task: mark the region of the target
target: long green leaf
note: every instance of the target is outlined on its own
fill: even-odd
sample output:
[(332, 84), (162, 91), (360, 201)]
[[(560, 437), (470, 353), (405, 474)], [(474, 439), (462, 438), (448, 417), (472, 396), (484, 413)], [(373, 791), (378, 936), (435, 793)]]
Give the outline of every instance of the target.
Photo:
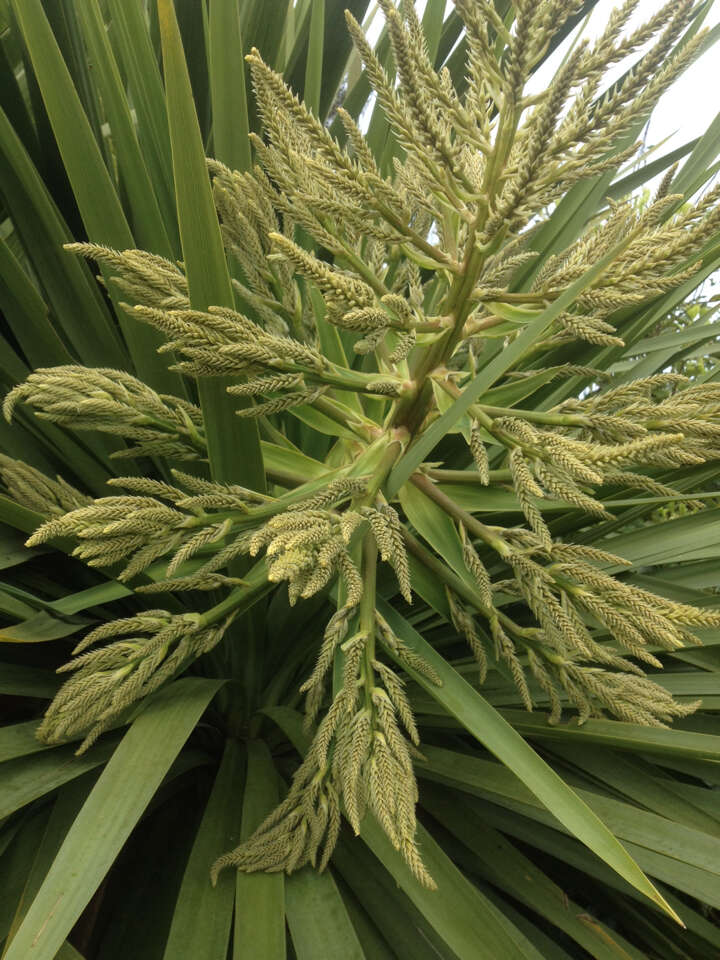
[(455, 866), (442, 848), (422, 825), (418, 829), (419, 846), (426, 866), (438, 885), (438, 891), (428, 891), (411, 876), (405, 863), (374, 819), (367, 817), (362, 825), (361, 836), (403, 890), (460, 960), (494, 960), (497, 956), (513, 960), (541, 960), (541, 956), (524, 937), (467, 879)]
[[(514, 811), (506, 810), (494, 803), (473, 799), (473, 805), (480, 813), (484, 822), (530, 846), (548, 853), (556, 859), (581, 871), (590, 878), (599, 880), (610, 888), (619, 890), (624, 897), (641, 901), (642, 895), (592, 855), (574, 839), (540, 823), (517, 815)], [(666, 897), (691, 932), (697, 931), (715, 946), (715, 953), (720, 947), (720, 935), (715, 927), (701, 917), (680, 898), (667, 891)]]
[(137, 137), (125, 91), (112, 48), (109, 41), (98, 0), (84, 0), (75, 6), (87, 46), (90, 65), (94, 72), (98, 89), (109, 124), (122, 183), (127, 191), (135, 236), (139, 247), (173, 260), (174, 253)]
[(21, 899), (17, 907), (8, 940), (12, 940), (15, 932), (19, 927), (31, 903), (38, 891), (66, 835), (85, 800), (95, 778), (95, 773), (90, 773), (69, 783), (58, 790), (46, 828), (33, 860), (31, 869), (24, 887)]
[(110, 14), (110, 36), (120, 64), (127, 79), (128, 92), (134, 109), (138, 136), (168, 232), (171, 236), (174, 250), (180, 256), (180, 248), (173, 179), (172, 160), (165, 95), (159, 67), (146, 19), (145, 3), (140, 0), (105, 0)]
[(74, 748), (70, 746), (59, 747), (34, 756), (24, 756), (17, 759), (7, 761), (2, 768), (2, 779), (0, 785), (0, 818), (6, 817), (35, 800), (48, 794), (60, 786), (103, 764), (110, 758), (116, 745), (114, 741), (98, 744), (81, 757), (74, 757)]
[(0, 763), (12, 759), (48, 749), (47, 745), (43, 744), (36, 736), (37, 722), (32, 720), (21, 723), (8, 724), (0, 728)]
[(232, 875), (228, 870), (221, 876), (215, 889), (209, 883), (210, 867), (217, 857), (236, 845), (238, 824), (237, 805), (244, 779), (244, 760), (242, 748), (236, 740), (226, 740), (222, 759), (190, 856), (182, 881), (164, 954), (164, 960), (182, 960), (189, 956), (196, 960), (226, 960), (232, 922), (234, 886)]
[(468, 797), (458, 797), (427, 783), (423, 788), (423, 806), (473, 853), (474, 866), (481, 865), (483, 872), (493, 883), (561, 929), (598, 960), (627, 960), (631, 957), (640, 957), (624, 939), (594, 918), (589, 924), (579, 905), (573, 903), (555, 883), (499, 833), (483, 823)]
[(720, 153), (720, 113), (718, 113), (706, 131), (698, 140), (693, 143), (693, 149), (690, 156), (674, 179), (671, 188), (672, 192), (684, 193), (688, 197), (698, 190), (707, 179), (709, 169)]
[(602, 784), (603, 788), (612, 789), (622, 796), (669, 820), (706, 833), (716, 839), (720, 836), (720, 819), (705, 812), (686, 798), (684, 803), (672, 788), (672, 784), (658, 777), (659, 770), (637, 757), (630, 759), (606, 750), (588, 751), (579, 745), (557, 745), (552, 750), (553, 754)]
[(127, 355), (106, 308), (99, 296), (86, 264), (62, 250), (63, 244), (72, 240), (72, 235), (26, 150), (4, 113), (0, 109), (0, 189), (11, 217), (44, 291), (65, 336), (80, 358), (88, 364), (108, 364), (120, 367), (128, 366)]
[(333, 863), (351, 889), (354, 896), (374, 922), (391, 948), (393, 957), (399, 960), (436, 960), (440, 957), (455, 957), (420, 912), (410, 901), (366, 845), (355, 842), (342, 833), (333, 856)]
[(365, 956), (333, 878), (328, 872), (320, 874), (307, 867), (286, 879), (286, 909), (291, 936), (298, 960), (315, 960), (320, 957), (341, 957), (350, 960), (365, 960)]
[(57, 365), (70, 362), (72, 358), (50, 323), (48, 307), (5, 241), (0, 240), (0, 305), (13, 333), (29, 362), (35, 366)]
[(58, 949), (91, 898), (209, 702), (220, 687), (221, 682), (199, 678), (188, 678), (179, 681), (159, 693), (129, 729), (78, 815), (7, 953), (6, 960), (53, 960)]
[(554, 815), (565, 826), (630, 883), (677, 919), (676, 914), (612, 833), (566, 783), (541, 758), (483, 697), (478, 694), (393, 608), (383, 602), (381, 611), (394, 631), (433, 667), (442, 681), (442, 686), (436, 686), (418, 674), (417, 681), (470, 731), (478, 740), (516, 775)]
[(17, 904), (22, 895), (32, 863), (32, 858), (41, 841), (47, 819), (47, 811), (40, 811), (26, 818), (12, 838), (8, 849), (0, 860), (0, 888), (3, 894), (0, 900), (0, 942), (6, 938), (11, 928)]
[[(232, 307), (234, 303), (229, 274), (206, 166), (203, 146), (177, 20), (171, 0), (157, 0), (163, 51), (163, 57), (180, 235), (192, 306), (203, 311), (212, 305)], [(263, 490), (265, 483), (258, 431), (254, 420), (235, 418), (233, 404), (226, 393), (224, 380), (202, 380), (199, 386), (212, 472), (217, 480), (241, 482), (255, 489)]]
[(233, 169), (245, 170), (250, 168), (252, 161), (250, 146), (245, 70), (238, 0), (211, 0), (209, 11), (209, 62), (210, 90), (213, 121), (213, 156)]
[(322, 85), (324, 32), (325, 28), (325, 0), (312, 0), (307, 58), (303, 96), (304, 102), (315, 115), (319, 114)]
[(693, 150), (700, 141), (699, 137), (668, 153), (643, 165), (638, 169), (616, 181), (608, 188), (606, 195), (609, 199), (620, 200), (644, 184), (676, 163)]
[[(671, 821), (593, 790), (577, 788), (584, 802), (608, 823), (616, 834), (622, 838), (633, 857), (649, 874), (713, 905), (720, 905), (720, 878), (717, 865), (719, 840), (715, 837)], [(559, 820), (507, 768), (498, 763), (436, 747), (427, 747), (427, 758), (419, 763), (420, 775), (485, 798), (515, 811), (517, 815), (557, 828)]]
[(13, 663), (0, 663), (0, 694), (43, 699), (52, 698), (59, 687), (59, 680), (55, 674), (50, 671)]
[[(233, 960), (285, 960), (286, 954), (284, 877), (282, 873), (245, 873), (238, 870), (236, 880)], [(278, 801), (278, 779), (268, 747), (262, 741), (252, 740), (247, 743), (247, 771), (242, 810), (241, 839), (247, 839), (271, 811)]]
[(665, 755), (706, 760), (720, 761), (720, 736), (677, 729), (666, 729), (640, 726), (607, 719), (591, 719), (581, 726), (567, 724), (554, 726), (547, 723), (548, 715), (537, 711), (530, 714), (522, 710), (501, 710), (502, 714), (516, 729), (533, 739), (550, 742), (556, 740), (588, 745), (596, 744), (626, 751), (636, 751), (653, 755)]
[[(12, 0), (14, 12), (21, 26), (64, 163), (90, 239), (121, 249), (135, 247), (133, 236), (89, 123), (42, 6), (40, 0)], [(123, 314), (120, 319), (134, 364), (141, 376), (149, 382), (170, 390), (178, 381), (178, 377), (169, 373), (155, 351), (161, 340), (154, 330)]]

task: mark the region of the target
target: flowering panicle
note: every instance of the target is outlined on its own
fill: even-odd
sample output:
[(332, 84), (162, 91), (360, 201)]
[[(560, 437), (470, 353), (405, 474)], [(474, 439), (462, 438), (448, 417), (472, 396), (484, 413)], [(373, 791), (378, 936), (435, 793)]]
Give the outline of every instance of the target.
[[(321, 707), (327, 675), (338, 655), (342, 655), (342, 681), (317, 729), (303, 763), (296, 772), (286, 799), (243, 844), (216, 861), (212, 874), (214, 881), (221, 870), (231, 865), (246, 870), (259, 869), (293, 871), (309, 863), (322, 870), (327, 864), (339, 835), (342, 810), (357, 835), (367, 810), (371, 810), (420, 883), (434, 889), (434, 883), (423, 864), (417, 844), (415, 806), (418, 796), (412, 761), (412, 750), (419, 745), (419, 735), (402, 679), (376, 655), (376, 639), (387, 647), (400, 662), (439, 682), (430, 667), (396, 638), (380, 614), (373, 608), (377, 549), (392, 550), (392, 519), (382, 527), (366, 512), (371, 531), (364, 536), (362, 570), (354, 570), (358, 585), (346, 582), (346, 600), (329, 621), (313, 671), (300, 689), (306, 696), (306, 722), (312, 728)], [(306, 513), (293, 513), (291, 518), (325, 520), (325, 526), (304, 526), (305, 539), (300, 542), (293, 525), (281, 527), (279, 549), (274, 550), (279, 538), (270, 541), (267, 554), (280, 554), (281, 575), (294, 577), (305, 568), (304, 560), (329, 542), (328, 518), (309, 518)]]
[(175, 396), (159, 394), (130, 374), (116, 370), (75, 366), (61, 366), (50, 368), (38, 368), (24, 381), (7, 394), (3, 406), (4, 415), (9, 422), (18, 403), (25, 403), (33, 407), (39, 417), (76, 430), (94, 430), (119, 436), (131, 442), (131, 446), (112, 452), (111, 457), (162, 456), (178, 460), (204, 459), (207, 453), (202, 414), (198, 407)]
[(45, 516), (62, 516), (68, 511), (88, 505), (92, 502), (91, 498), (74, 488), (61, 477), (51, 479), (34, 467), (4, 455), (0, 455), (0, 476), (9, 496), (16, 502)]
[[(559, 722), (564, 698), (577, 708), (580, 721), (607, 711), (624, 721), (659, 726), (695, 710), (699, 704), (680, 704), (644, 674), (634, 660), (659, 668), (663, 665), (653, 651), (677, 649), (700, 642), (692, 629), (720, 627), (720, 611), (700, 609), (657, 596), (604, 572), (599, 565), (623, 566), (622, 558), (594, 547), (547, 542), (546, 538), (522, 529), (507, 529), (495, 540), (480, 528), (484, 541), (493, 546), (509, 567), (510, 577), (493, 585), (465, 527), (461, 527), (466, 567), (475, 582), (475, 593), (468, 595), (469, 604), (448, 593), (453, 625), (468, 643), (480, 665), (482, 678), (487, 670), (487, 640), (474, 622), (476, 613), (486, 619), (494, 642), (494, 659), (505, 662), (528, 710), (536, 697), (530, 690), (527, 672), (551, 703), (550, 722)], [(519, 625), (495, 601), (496, 591), (525, 602), (536, 625)], [(516, 651), (526, 654), (527, 666), (522, 666)]]
[[(164, 610), (144, 610), (141, 614), (105, 624), (90, 632), (75, 649), (76, 658), (60, 670), (72, 675), (52, 701), (38, 730), (39, 738), (51, 744), (84, 736), (77, 753), (83, 753), (104, 732), (122, 719), (132, 705), (152, 693), (174, 676), (189, 662), (216, 646), (234, 617), (233, 613), (215, 622), (209, 615), (192, 614), (174, 615)], [(111, 644), (92, 650), (88, 648), (103, 640), (116, 637)]]
[(108, 247), (92, 243), (70, 243), (65, 245), (65, 249), (107, 266), (112, 280), (121, 292), (131, 299), (159, 309), (181, 309), (189, 307), (190, 302), (186, 277), (179, 267), (162, 257), (139, 250), (118, 251)]
[[(695, 29), (693, 0), (670, 0), (640, 27), (627, 31), (636, 0), (626, 0), (595, 41), (576, 43), (544, 91), (531, 93), (528, 81), (583, 3), (521, 0), (501, 15), (490, 0), (456, 0), (464, 37), (452, 54), (465, 69), (436, 68), (413, 2), (380, 0), (390, 53), (382, 62), (350, 13), (347, 24), (378, 108), (367, 138), (346, 102), (330, 127), (298, 99), (255, 49), (247, 58), (263, 132), (252, 136), (255, 166), (239, 173), (212, 159), (208, 166), (225, 249), (233, 261), (234, 304), (195, 309), (183, 267), (142, 251), (73, 243), (70, 249), (103, 265), (105, 277), (126, 296), (131, 316), (160, 330), (174, 370), (190, 378), (219, 377), (242, 417), (257, 416), (270, 486), (256, 490), (206, 477), (208, 409), (155, 391), (125, 371), (64, 366), (37, 370), (5, 397), (7, 418), (20, 402), (59, 427), (110, 433), (128, 442), (115, 456), (151, 456), (158, 476), (116, 478), (112, 495), (94, 499), (21, 463), (0, 457), (0, 475), (9, 495), (45, 518), (28, 544), (72, 537), (75, 557), (137, 584), (135, 593), (175, 593), (178, 605), (220, 591), (204, 614), (145, 610), (94, 630), (67, 669), (73, 673), (48, 710), (40, 734), (50, 742), (85, 735), (84, 747), (127, 714), (127, 709), (219, 642), (233, 618), (271, 589), (287, 589), (290, 603), (332, 604), (326, 626), (271, 679), (272, 704), (301, 669), (310, 745), (283, 802), (247, 840), (214, 866), (288, 871), (329, 862), (344, 815), (357, 833), (371, 812), (421, 884), (433, 886), (417, 843), (413, 763), (420, 735), (403, 669), (432, 691), (438, 674), (380, 611), (412, 603), (416, 623), (444, 621), (471, 647), (482, 682), (493, 669), (512, 680), (524, 706), (548, 705), (551, 723), (569, 709), (580, 721), (608, 714), (630, 723), (662, 725), (691, 712), (645, 673), (662, 668), (664, 654), (697, 642), (697, 630), (720, 627), (720, 613), (656, 596), (636, 584), (612, 549), (611, 497), (625, 489), (642, 491), (637, 503), (684, 496), (692, 468), (720, 459), (720, 386), (667, 373), (632, 380), (616, 363), (640, 351), (651, 313), (699, 279), (720, 233), (720, 187), (689, 204), (668, 175), (651, 201), (611, 200), (588, 223), (557, 230), (567, 192), (587, 180), (589, 194), (637, 154), (639, 131), (665, 89), (703, 48), (707, 34)], [(632, 55), (634, 61), (620, 82), (605, 87), (606, 71)], [(188, 474), (175, 469), (179, 460), (196, 460)], [(696, 511), (708, 495), (685, 495)], [(582, 545), (571, 542), (580, 522)]]

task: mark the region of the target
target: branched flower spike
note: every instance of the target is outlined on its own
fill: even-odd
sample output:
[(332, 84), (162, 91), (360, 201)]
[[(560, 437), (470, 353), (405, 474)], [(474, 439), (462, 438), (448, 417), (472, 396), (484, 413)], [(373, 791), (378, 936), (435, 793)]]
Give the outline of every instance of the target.
[[(164, 610), (147, 610), (136, 616), (108, 623), (90, 632), (75, 649), (76, 658), (60, 670), (73, 673), (53, 701), (38, 731), (40, 737), (48, 743), (56, 743), (68, 738), (85, 737), (77, 752), (84, 752), (135, 703), (150, 694), (174, 676), (187, 663), (213, 648), (220, 641), (234, 614), (217, 621), (206, 614), (173, 615)], [(120, 637), (109, 644), (94, 650), (88, 649), (100, 641)]]
[(94, 430), (119, 436), (131, 442), (132, 446), (115, 451), (111, 456), (115, 458), (138, 456), (163, 456), (178, 460), (205, 459), (207, 452), (202, 415), (197, 406), (174, 396), (158, 394), (136, 378), (122, 371), (74, 366), (39, 368), (6, 396), (3, 406), (4, 415), (9, 422), (18, 403), (25, 403), (33, 407), (40, 418), (78, 430)]
[[(92, 499), (13, 460), (0, 461), (7, 494), (46, 518), (28, 543), (71, 537), (75, 556), (146, 593), (176, 594), (168, 610), (144, 610), (92, 630), (65, 669), (73, 672), (49, 708), (39, 734), (49, 742), (85, 737), (82, 748), (127, 717), (129, 708), (218, 643), (245, 642), (228, 625), (267, 592), (286, 590), (290, 603), (327, 611), (311, 643), (289, 634), (271, 641), (282, 662), (248, 710), (304, 694), (310, 745), (277, 809), (238, 848), (219, 859), (213, 869), (288, 871), (329, 863), (345, 816), (355, 833), (373, 816), (420, 883), (432, 887), (416, 831), (417, 682), (436, 692), (441, 679), (403, 630), (390, 628), (411, 608), (418, 622), (442, 620), (448, 660), (471, 649), (482, 683), (490, 673), (517, 688), (516, 703), (547, 708), (550, 722), (606, 716), (643, 725), (665, 725), (697, 705), (674, 700), (653, 678), (665, 654), (697, 642), (699, 631), (720, 626), (720, 611), (654, 595), (623, 558), (614, 511), (633, 490), (640, 492), (632, 522), (644, 522), (657, 503), (682, 497), (697, 511), (706, 501), (692, 487), (695, 468), (720, 458), (720, 385), (668, 373), (612, 379), (607, 372), (637, 340), (645, 307), (693, 285), (706, 249), (720, 233), (720, 187), (689, 205), (668, 179), (652, 202), (610, 201), (592, 222), (563, 231), (552, 255), (537, 240), (570, 189), (585, 181), (591, 191), (637, 153), (640, 129), (661, 94), (704, 47), (692, 0), (673, 0), (628, 34), (634, 0), (620, 7), (596, 42), (576, 44), (545, 91), (531, 95), (527, 83), (581, 3), (520, 0), (503, 20), (489, 0), (456, 0), (466, 58), (458, 89), (447, 67), (437, 72), (412, 2), (380, 0), (393, 60), (383, 66), (350, 13), (346, 21), (387, 129), (380, 154), (345, 106), (336, 113), (342, 144), (253, 49), (248, 59), (263, 135), (253, 137), (256, 166), (241, 173), (209, 160), (215, 202), (235, 281), (235, 305), (193, 309), (183, 268), (151, 254), (75, 243), (73, 251), (104, 264), (135, 318), (161, 331), (174, 370), (193, 378), (223, 377), (242, 417), (256, 417), (266, 459), (267, 491), (207, 479), (206, 412), (179, 397), (158, 394), (127, 372), (69, 366), (37, 370), (5, 398), (8, 419), (20, 403), (61, 427), (109, 432), (129, 442), (116, 456), (152, 456), (162, 473), (114, 479), (112, 495)], [(636, 60), (621, 82), (606, 89), (605, 72), (630, 56)], [(181, 473), (177, 460), (197, 460)]]

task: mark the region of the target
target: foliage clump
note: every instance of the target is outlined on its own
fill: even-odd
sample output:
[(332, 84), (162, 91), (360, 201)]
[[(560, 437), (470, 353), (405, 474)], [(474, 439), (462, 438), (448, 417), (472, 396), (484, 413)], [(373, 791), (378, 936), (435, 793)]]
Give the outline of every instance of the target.
[[(633, 489), (672, 499), (672, 471), (720, 456), (720, 386), (667, 374), (608, 384), (601, 367), (623, 343), (623, 311), (673, 290), (695, 274), (698, 255), (720, 221), (716, 190), (688, 208), (667, 184), (641, 213), (629, 202), (614, 203), (565, 249), (539, 263), (532, 239), (570, 189), (635, 155), (635, 131), (666, 88), (702, 47), (702, 32), (675, 46), (691, 22), (692, 2), (673, 0), (630, 36), (622, 32), (636, 4), (624, 3), (595, 43), (578, 43), (543, 94), (526, 94), (527, 78), (580, 3), (520, 2), (511, 31), (486, 0), (458, 0), (467, 43), (466, 82), (456, 90), (447, 70), (434, 71), (413, 4), (382, 2), (399, 82), (393, 84), (350, 14), (348, 27), (402, 157), (384, 170), (350, 115), (341, 108), (342, 146), (255, 52), (248, 58), (265, 137), (253, 139), (258, 166), (242, 174), (209, 162), (226, 248), (236, 262), (236, 308), (192, 309), (182, 268), (149, 254), (82, 244), (75, 251), (105, 264), (128, 299), (133, 316), (163, 332), (172, 368), (192, 377), (234, 377), (228, 392), (268, 440), (292, 448), (286, 427), (294, 416), (338, 437), (321, 478), (309, 479), (278, 472), (271, 494), (173, 469), (159, 479), (129, 477), (114, 481), (124, 492), (88, 502), (49, 504), (31, 546), (62, 536), (77, 539), (75, 554), (93, 567), (121, 564), (120, 579), (148, 577), (138, 591), (227, 591), (225, 598), (199, 614), (179, 615), (159, 609), (103, 626), (87, 636), (39, 732), (50, 742), (81, 733), (86, 747), (134, 703), (222, 639), (237, 610), (277, 582), (287, 582), (291, 604), (328, 591), (335, 605), (303, 691), (313, 740), (284, 800), (251, 837), (214, 867), (292, 871), (309, 862), (324, 867), (336, 843), (343, 811), (357, 833), (369, 808), (422, 884), (433, 885), (416, 843), (414, 758), (421, 742), (402, 671), (430, 685), (440, 683), (431, 665), (391, 628), (382, 610), (388, 596), (434, 606), (475, 654), (482, 678), (490, 668), (511, 675), (525, 705), (549, 701), (552, 723), (573, 710), (579, 722), (605, 713), (636, 724), (663, 725), (695, 708), (677, 702), (645, 672), (663, 666), (656, 654), (697, 642), (695, 628), (720, 625), (720, 614), (659, 597), (625, 579), (610, 536), (602, 548), (584, 544), (582, 528), (611, 518), (607, 495)], [(202, 410), (188, 401), (158, 394), (124, 372), (63, 367), (37, 370), (5, 400), (7, 416), (21, 402), (57, 424), (118, 434), (130, 444), (118, 454), (198, 462), (208, 457)], [(467, 447), (463, 463), (446, 470), (422, 446), (449, 409)], [(514, 498), (506, 525), (480, 521), (486, 490)], [(645, 44), (651, 45), (620, 84), (601, 94), (605, 70)], [(582, 517), (573, 531), (554, 526), (546, 507), (560, 501)], [(574, 364), (568, 348), (579, 342), (598, 347), (599, 369)], [(441, 587), (439, 598), (414, 589), (413, 568), (429, 573)], [(4, 468), (23, 499), (22, 467)], [(485, 370), (498, 370), (478, 389)]]

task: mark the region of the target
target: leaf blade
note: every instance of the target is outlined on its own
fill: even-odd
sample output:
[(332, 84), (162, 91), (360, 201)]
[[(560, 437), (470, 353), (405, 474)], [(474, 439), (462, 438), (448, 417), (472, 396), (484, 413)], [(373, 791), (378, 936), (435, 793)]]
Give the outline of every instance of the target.
[[(285, 879), (282, 873), (246, 873), (238, 870), (235, 880), (235, 920), (233, 946), (233, 960), (286, 960), (285, 910)], [(248, 762), (242, 814), (241, 837), (246, 840), (271, 811), (278, 799), (278, 780), (269, 749), (263, 741), (252, 740), (247, 743)]]
[[(53, 960), (54, 956), (102, 879), (207, 705), (221, 685), (221, 681), (213, 681), (202, 678), (186, 678), (161, 691), (133, 724), (114, 754), (73, 824), (38, 893), (8, 949), (5, 960)], [(129, 789), (129, 783), (134, 779), (135, 790)]]
[(418, 674), (415, 678), (433, 697), (441, 702), (479, 741), (514, 773), (563, 824), (624, 878), (679, 922), (677, 915), (615, 837), (590, 809), (499, 714), (415, 631), (387, 603), (382, 602), (381, 611), (394, 631), (434, 668), (443, 682), (443, 687), (437, 687)]
[(195, 960), (226, 960), (232, 921), (234, 887), (231, 873), (222, 874), (215, 889), (209, 882), (210, 868), (215, 859), (236, 843), (236, 820), (235, 807), (236, 795), (241, 793), (244, 776), (244, 760), (242, 748), (237, 740), (227, 739), (214, 784), (187, 863), (176, 905), (164, 953), (164, 960), (182, 960), (189, 955)]
[[(177, 205), (182, 247), (192, 307), (205, 311), (210, 305), (234, 307), (234, 300), (218, 222), (213, 202), (201, 135), (177, 20), (171, 0), (158, 0), (158, 5)], [(233, 404), (225, 391), (225, 380), (200, 380), (199, 390), (205, 423), (211, 469), (215, 479), (245, 483), (254, 489), (265, 490), (265, 479), (258, 430), (254, 420), (235, 418)]]

